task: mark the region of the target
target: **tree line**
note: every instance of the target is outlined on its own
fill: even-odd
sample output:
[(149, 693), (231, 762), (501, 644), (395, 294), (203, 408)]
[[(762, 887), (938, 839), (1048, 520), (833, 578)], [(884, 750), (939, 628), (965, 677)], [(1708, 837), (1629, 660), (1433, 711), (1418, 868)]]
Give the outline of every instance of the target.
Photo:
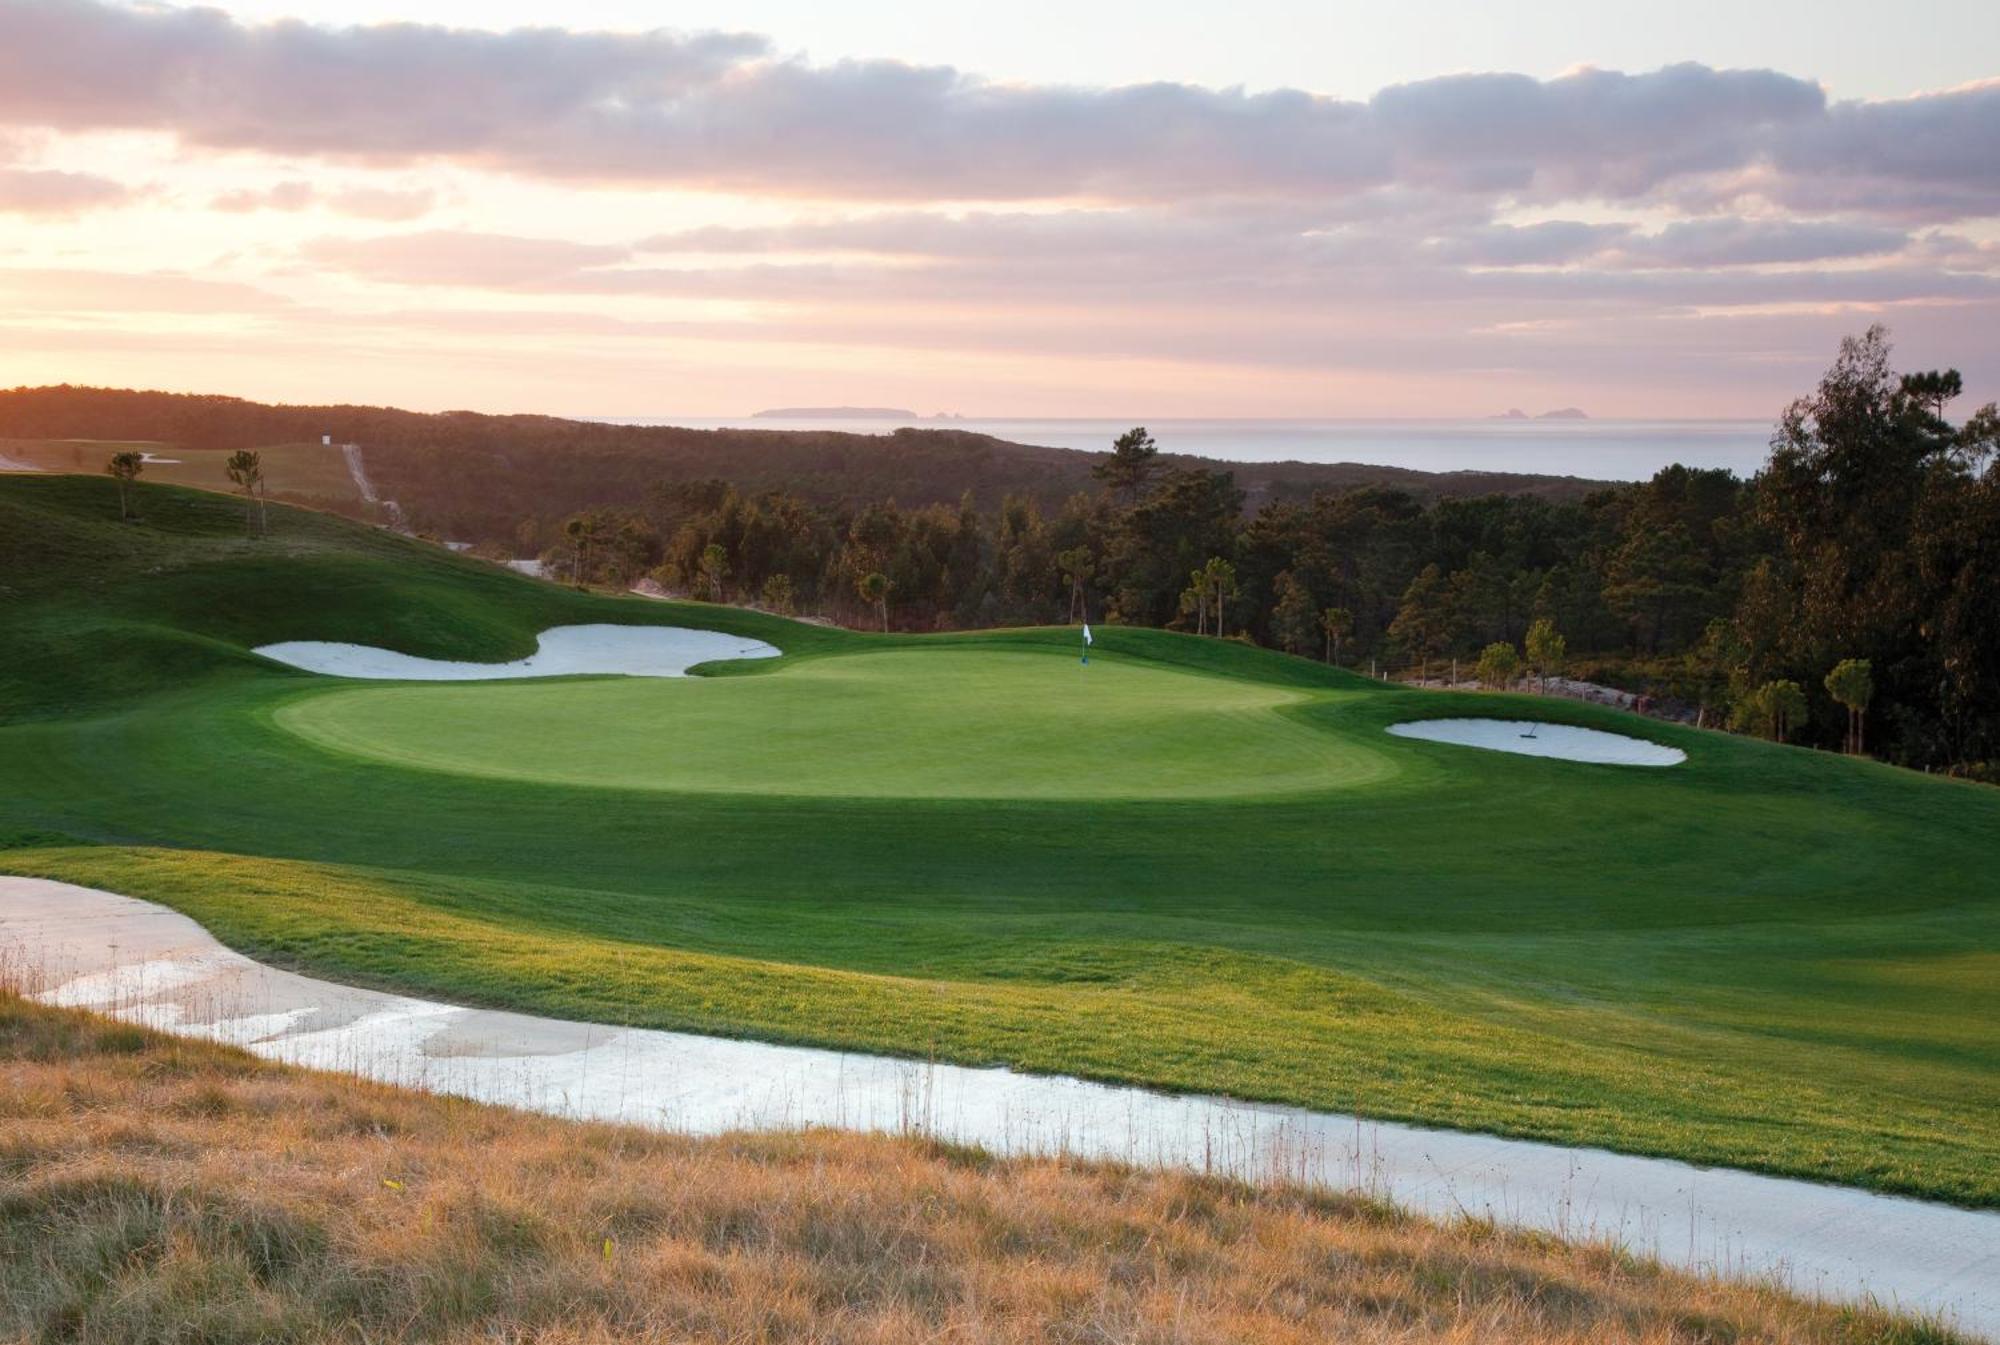
[(1847, 341), (1815, 392), (1787, 407), (1757, 476), (1682, 467), (1571, 499), (1517, 493), (1438, 499), (1383, 485), (1269, 499), (1251, 511), (1233, 472), (1169, 461), (1145, 429), (1130, 430), (1095, 464), (1092, 484), (1051, 506), (1024, 492), (982, 508), (970, 491), (956, 505), (831, 502), (780, 489), (749, 492), (718, 478), (655, 482), (640, 507), (581, 510), (554, 531), (524, 519), (523, 540), (544, 540), (546, 563), (573, 582), (627, 585), (649, 577), (671, 592), (888, 629), (923, 630), (1090, 620), (1167, 627), (1428, 677), (1452, 661), (1494, 684), (1567, 671), (1648, 694), (1706, 722), (1929, 768), (1992, 774), (2000, 753), (2000, 420), (1991, 405), (1955, 425), (1946, 415), (1962, 384), (1955, 371), (1897, 375), (1878, 327)]

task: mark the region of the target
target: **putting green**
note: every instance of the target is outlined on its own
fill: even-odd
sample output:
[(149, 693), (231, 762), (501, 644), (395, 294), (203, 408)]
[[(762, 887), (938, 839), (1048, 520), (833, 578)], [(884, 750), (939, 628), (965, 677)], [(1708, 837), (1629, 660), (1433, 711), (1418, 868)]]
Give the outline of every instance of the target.
[(278, 725), (325, 748), (360, 757), (464, 775), (682, 792), (856, 797), (1165, 799), (1297, 793), (1349, 786), (1395, 774), (1394, 757), (1287, 713), (1309, 698), (1298, 691), (1105, 656), (1086, 666), (1067, 654), (971, 650), (890, 652), (812, 660), (767, 676), (714, 679), (626, 679), (557, 683), (402, 685), (339, 690), (295, 700), (274, 713)]

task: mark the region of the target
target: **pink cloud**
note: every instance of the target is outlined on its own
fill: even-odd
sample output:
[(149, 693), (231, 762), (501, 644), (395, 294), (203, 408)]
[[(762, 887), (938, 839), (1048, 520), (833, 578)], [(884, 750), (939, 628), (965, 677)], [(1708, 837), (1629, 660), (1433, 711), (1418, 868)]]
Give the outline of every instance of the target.
[(1817, 84), (1771, 70), (1716, 70), (1690, 62), (1640, 74), (1586, 69), (1544, 81), (1511, 73), (1455, 76), (1390, 87), (1364, 103), (1286, 89), (1256, 94), (1165, 83), (1106, 89), (991, 83), (949, 68), (864, 60), (820, 66), (773, 58), (762, 39), (733, 35), (578, 33), (551, 28), (495, 33), (408, 24), (342, 28), (237, 22), (215, 10), (116, 7), (93, 0), (0, 0), (0, 122), (73, 130), (133, 127), (171, 132), (192, 145), (392, 162), (442, 157), (550, 178), (654, 183), (839, 198), (996, 200), (1080, 196), (1132, 201), (1265, 197), (1327, 201), (1390, 186), (1493, 199), (1636, 198), (1758, 168), (1777, 200), (1838, 200), (1855, 212), (1953, 218), (2000, 209), (2000, 86), (1980, 85), (1891, 102), (1830, 102)]
[[(125, 205), (140, 193), (109, 177), (87, 173), (12, 166), (0, 168), (0, 212), (36, 216), (68, 217), (94, 210)], [(0, 164), (7, 164), (19, 151), (9, 142), (0, 139)]]
[(437, 203), (436, 194), (428, 189), (403, 189), (383, 187), (352, 187), (333, 193), (325, 198), (327, 207), (334, 212), (355, 218), (387, 222), (405, 222), (419, 218), (431, 211)]
[(221, 313), (238, 314), (270, 312), (289, 307), (289, 300), (255, 286), (234, 281), (219, 281), (173, 272), (128, 272), (89, 268), (0, 268), (0, 297), (22, 314), (91, 313), (119, 314), (143, 312), (200, 314)]
[(432, 231), (380, 236), (366, 239), (324, 238), (307, 245), (301, 252), (306, 260), (328, 270), (343, 272), (368, 280), (407, 284), (506, 288), (556, 283), (586, 270), (622, 260), (631, 254), (627, 247), (580, 244), (562, 240), (452, 231)]
[(301, 180), (287, 180), (263, 190), (235, 190), (215, 197), (210, 208), (227, 213), (251, 213), (261, 211), (297, 212), (311, 207), (319, 196), (311, 183)]
[(243, 189), (224, 193), (213, 200), (210, 208), (227, 213), (249, 213), (265, 211), (296, 213), (320, 206), (341, 215), (384, 222), (406, 222), (427, 214), (436, 204), (435, 192), (424, 189), (403, 189), (384, 187), (350, 187), (327, 193), (304, 180), (284, 180), (262, 190)]

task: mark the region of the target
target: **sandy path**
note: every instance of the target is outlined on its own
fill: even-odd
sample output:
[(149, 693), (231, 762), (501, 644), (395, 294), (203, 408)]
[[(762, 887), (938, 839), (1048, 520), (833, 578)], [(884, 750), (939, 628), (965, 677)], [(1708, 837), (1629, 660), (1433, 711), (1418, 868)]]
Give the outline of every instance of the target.
[(357, 491), (365, 503), (379, 505), (383, 510), (392, 529), (399, 532), (406, 531), (402, 512), (397, 502), (380, 498), (367, 474), (359, 445), (345, 442), (340, 448)]
[(30, 988), (45, 1002), (81, 1006), (183, 1034), (236, 1043), (269, 1058), (545, 1112), (698, 1132), (812, 1126), (922, 1132), (1008, 1154), (1058, 1152), (1367, 1190), (1429, 1215), (1480, 1214), (1565, 1236), (1609, 1238), (1668, 1263), (1732, 1275), (1777, 1275), (1797, 1291), (1846, 1301), (1869, 1295), (1902, 1308), (1949, 1313), (1964, 1330), (2000, 1336), (2000, 1216), (1848, 1189), (1622, 1155), (1077, 1081), (461, 1008), (333, 984), (264, 967), (226, 949), (188, 918), (145, 901), (38, 879), (0, 877), (0, 965), (35, 969)]
[(0, 472), (40, 473), (42, 469), (32, 464), (0, 454)]

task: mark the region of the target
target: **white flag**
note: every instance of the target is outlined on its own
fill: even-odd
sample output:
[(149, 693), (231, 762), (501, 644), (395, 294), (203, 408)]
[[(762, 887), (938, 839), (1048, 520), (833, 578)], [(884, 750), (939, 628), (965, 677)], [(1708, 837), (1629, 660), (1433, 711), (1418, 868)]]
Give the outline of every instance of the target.
[(1093, 639), (1090, 628), (1087, 622), (1083, 624), (1082, 634), (1084, 643), (1087, 645), (1093, 644)]

